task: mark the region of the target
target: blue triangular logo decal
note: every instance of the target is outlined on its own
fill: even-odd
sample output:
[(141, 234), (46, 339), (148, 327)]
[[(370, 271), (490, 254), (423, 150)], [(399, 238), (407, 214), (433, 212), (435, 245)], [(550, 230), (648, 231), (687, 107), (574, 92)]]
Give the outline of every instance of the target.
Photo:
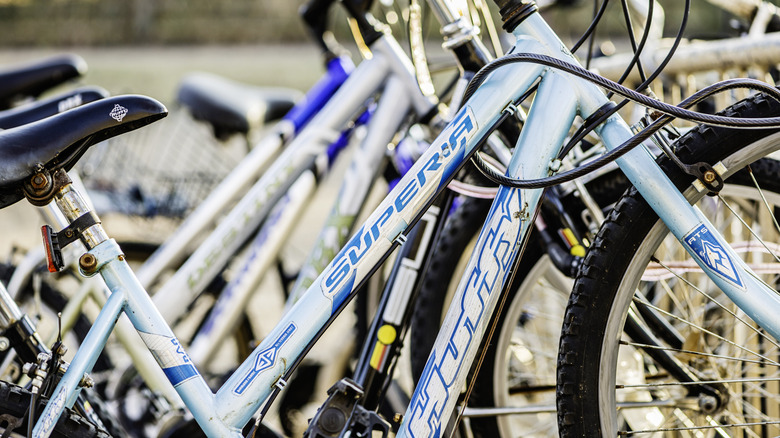
[(721, 245), (715, 240), (710, 232), (703, 223), (700, 225), (683, 238), (684, 243), (689, 246), (705, 265), (725, 279), (741, 288), (744, 287), (742, 282), (735, 268), (735, 264)]

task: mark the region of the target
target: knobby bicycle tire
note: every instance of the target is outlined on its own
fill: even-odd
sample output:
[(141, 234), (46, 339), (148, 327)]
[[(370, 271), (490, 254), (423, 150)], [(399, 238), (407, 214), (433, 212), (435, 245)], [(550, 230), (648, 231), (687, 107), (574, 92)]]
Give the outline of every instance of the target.
[[(711, 283), (672, 236), (665, 240), (669, 232), (634, 188), (620, 200), (600, 230), (581, 269), (567, 307), (559, 349), (557, 399), (558, 421), (562, 437), (624, 436), (674, 436), (685, 431), (711, 436), (720, 433), (739, 433), (743, 436), (778, 436), (778, 343), (767, 337)], [(720, 197), (707, 197), (691, 188), (692, 178), (662, 159), (663, 169), (692, 202), (697, 202), (716, 227), (722, 228), (733, 245), (745, 239), (748, 251), (743, 253), (748, 264), (773, 260), (765, 252), (778, 253), (772, 245), (764, 249), (725, 206), (726, 200), (759, 235), (770, 237), (769, 246), (778, 240), (776, 221), (780, 199), (780, 163), (770, 160), (753, 161), (780, 144), (780, 134), (774, 131), (733, 130), (700, 125), (677, 141), (677, 153), (685, 163), (726, 161), (732, 174)], [(780, 104), (759, 94), (727, 109), (726, 114), (741, 117), (762, 117), (780, 113)], [(761, 276), (776, 287), (776, 276)], [(751, 162), (752, 177), (743, 167)], [(679, 385), (680, 380), (692, 381), (691, 385)], [(769, 204), (761, 199), (759, 187)], [(735, 424), (756, 424), (738, 428)], [(671, 257), (685, 257), (681, 262)]]

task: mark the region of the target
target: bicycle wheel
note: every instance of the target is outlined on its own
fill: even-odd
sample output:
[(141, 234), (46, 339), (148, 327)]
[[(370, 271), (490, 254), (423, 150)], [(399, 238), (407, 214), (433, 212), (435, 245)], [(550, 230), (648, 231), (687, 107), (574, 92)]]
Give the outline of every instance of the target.
[[(6, 429), (15, 423), (14, 432), (22, 435), (13, 434), (9, 436), (25, 436), (28, 427), (27, 418), (31, 394), (27, 390), (8, 382), (0, 381), (0, 420), (0, 427), (4, 434)], [(99, 429), (79, 415), (67, 409), (60, 418), (51, 436), (67, 438), (91, 438), (95, 437), (110, 438), (109, 434)], [(45, 400), (39, 400), (35, 413), (40, 414), (45, 406)], [(18, 418), (22, 420), (17, 423)]]
[[(599, 436), (777, 436), (780, 432), (780, 392), (778, 388), (780, 349), (776, 340), (770, 338), (731, 303), (703, 273), (633, 188), (619, 201), (600, 231), (581, 269), (566, 310), (558, 360), (558, 419), (562, 437)], [(691, 187), (692, 179), (664, 159), (663, 167), (691, 202), (695, 202), (740, 253), (768, 284), (777, 284), (779, 231), (776, 219), (780, 211), (780, 164), (771, 160), (754, 161), (780, 146), (780, 136), (777, 132), (736, 130), (699, 126), (678, 140), (677, 153), (685, 163), (722, 161), (727, 168), (728, 183), (717, 197), (706, 197)], [(730, 107), (725, 113), (738, 117), (765, 117), (780, 113), (779, 103), (759, 95)]]

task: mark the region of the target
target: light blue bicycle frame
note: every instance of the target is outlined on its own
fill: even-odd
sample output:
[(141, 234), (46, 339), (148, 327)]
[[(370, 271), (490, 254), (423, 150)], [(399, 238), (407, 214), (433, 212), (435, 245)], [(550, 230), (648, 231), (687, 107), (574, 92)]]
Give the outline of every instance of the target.
[[(316, 336), (330, 317), (347, 303), (349, 297), (393, 248), (473, 150), (504, 111), (514, 110), (513, 102), (540, 79), (539, 89), (506, 174), (518, 178), (531, 179), (550, 175), (550, 167), (576, 114), (586, 117), (608, 101), (599, 88), (560, 72), (536, 65), (514, 64), (495, 70), (467, 102), (432, 145), (402, 179), (303, 296), (215, 395), (208, 387), (125, 262), (114, 240), (97, 239), (91, 253), (97, 257), (100, 271), (112, 293), (35, 427), (34, 436), (48, 436), (63, 407), (72, 405), (77, 393), (77, 384), (94, 363), (120, 312), (125, 312), (206, 434), (216, 437), (241, 437), (240, 430), (277, 386), (283, 386), (288, 368)], [(542, 190), (500, 189), (414, 395), (397, 436), (439, 437), (448, 421), (504, 281), (532, 222)], [(695, 255), (704, 271), (750, 316), (778, 339), (779, 327), (775, 317), (780, 301), (775, 291), (760, 283), (697, 209), (691, 206), (657, 166), (650, 152), (639, 147), (619, 160), (620, 167), (690, 253), (695, 253), (702, 240), (722, 252), (721, 264), (712, 266)], [(512, 53), (541, 53), (576, 62), (539, 15), (534, 13), (515, 29), (516, 43)], [(615, 115), (596, 131), (610, 149), (631, 138), (631, 130)], [(58, 204), (70, 221), (76, 219), (77, 195), (66, 190), (58, 195)]]
[[(351, 199), (342, 204), (342, 211), (357, 213), (381, 163), (388, 145), (408, 114), (425, 115), (435, 106), (434, 101), (421, 93), (413, 74), (411, 63), (392, 37), (388, 36), (372, 44), (373, 57), (363, 62), (347, 76), (342, 73), (339, 84), (325, 83), (331, 88), (343, 84), (333, 96), (314, 96), (322, 107), (314, 111), (309, 104), (301, 105), (301, 112), (316, 113), (313, 120), (299, 131), (259, 179), (255, 181), (216, 229), (210, 233), (193, 254), (160, 288), (153, 301), (169, 324), (186, 314), (188, 306), (206, 287), (257, 228), (262, 227), (238, 266), (238, 274), (228, 285), (190, 347), (191, 359), (199, 366), (205, 366), (238, 322), (258, 282), (271, 263), (317, 184), (328, 172), (335, 156), (333, 141), (347, 134), (339, 131), (378, 93), (382, 92), (367, 126), (368, 131), (355, 153), (351, 169), (344, 182), (354, 186)], [(135, 274), (145, 288), (180, 258), (193, 237), (201, 234), (260, 170), (259, 157), (267, 157), (281, 146), (283, 135), (272, 135), (255, 147), (251, 154), (204, 202)], [(116, 330), (122, 335), (124, 349), (134, 348), (134, 366), (154, 390), (162, 392), (175, 407), (182, 407), (179, 398), (153, 363), (139, 341), (127, 321), (121, 321)], [(275, 130), (280, 131), (287, 125), (301, 127), (301, 117), (286, 117), (284, 126)], [(80, 306), (73, 300), (72, 306), (77, 310)]]

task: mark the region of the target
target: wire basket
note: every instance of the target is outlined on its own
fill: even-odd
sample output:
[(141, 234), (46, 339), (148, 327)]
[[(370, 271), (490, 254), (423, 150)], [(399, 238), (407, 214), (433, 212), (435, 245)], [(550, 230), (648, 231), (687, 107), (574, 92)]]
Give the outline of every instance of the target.
[(246, 151), (246, 140), (238, 136), (225, 142), (216, 141), (209, 125), (194, 120), (184, 109), (170, 113), (169, 117), (151, 125), (111, 139), (92, 148), (79, 163), (77, 168), (97, 211), (102, 215), (121, 215), (143, 220), (164, 218), (169, 221), (178, 222), (197, 206), (224, 177), (234, 168)]

